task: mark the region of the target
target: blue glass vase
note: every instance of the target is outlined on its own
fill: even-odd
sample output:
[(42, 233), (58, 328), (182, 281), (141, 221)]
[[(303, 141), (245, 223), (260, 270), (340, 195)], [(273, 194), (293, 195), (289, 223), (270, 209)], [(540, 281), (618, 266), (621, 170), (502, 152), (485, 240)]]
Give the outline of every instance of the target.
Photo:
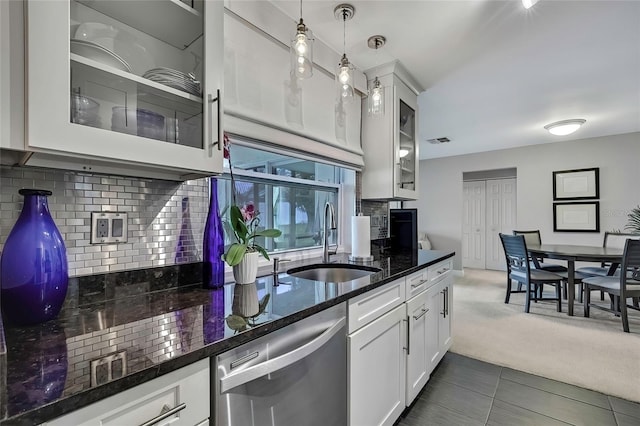
[(52, 191), (32, 189), (21, 189), (18, 193), (24, 196), (23, 208), (5, 243), (0, 262), (1, 303), (4, 320), (11, 324), (22, 325), (39, 323), (55, 318), (61, 309), (66, 295), (68, 282), (68, 266), (64, 241), (51, 216), (48, 208), (47, 197), (51, 195)]
[(219, 212), (217, 185), (217, 178), (210, 178), (210, 203), (204, 231), (203, 246), (203, 284), (205, 288), (219, 288), (223, 286), (224, 282), (224, 262), (221, 257), (224, 253), (224, 232), (222, 223)]

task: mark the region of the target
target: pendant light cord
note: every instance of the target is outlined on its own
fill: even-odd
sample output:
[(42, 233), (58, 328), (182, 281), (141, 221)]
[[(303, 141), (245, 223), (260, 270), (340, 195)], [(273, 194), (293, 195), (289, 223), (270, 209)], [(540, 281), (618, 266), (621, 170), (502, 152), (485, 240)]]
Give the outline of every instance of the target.
[(302, 11), (302, 0), (300, 0), (300, 18), (301, 20), (303, 16)]
[(346, 10), (343, 9), (343, 52), (346, 56), (346, 17), (347, 13)]

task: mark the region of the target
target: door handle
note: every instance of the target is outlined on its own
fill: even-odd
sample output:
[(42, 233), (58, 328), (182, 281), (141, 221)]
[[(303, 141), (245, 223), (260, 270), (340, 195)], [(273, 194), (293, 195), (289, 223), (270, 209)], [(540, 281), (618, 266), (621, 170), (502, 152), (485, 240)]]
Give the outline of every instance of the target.
[(186, 403), (182, 403), (171, 409), (166, 404), (162, 407), (161, 414), (152, 419), (145, 422), (139, 426), (151, 426), (179, 412), (186, 408)]
[(416, 288), (420, 286), (429, 280), (421, 280), (417, 283), (413, 284), (411, 284), (411, 288)]
[[(209, 127), (209, 155), (212, 155), (213, 146), (217, 145), (218, 152), (222, 149), (222, 145), (223, 135), (222, 117), (221, 98), (220, 89), (217, 89), (215, 99), (212, 94), (208, 94), (209, 112), (208, 129)], [(213, 141), (213, 120), (211, 104), (216, 103), (217, 109), (217, 127), (218, 127), (216, 132), (218, 137), (217, 141)]]
[(418, 320), (426, 314), (429, 310), (428, 308), (426, 309), (423, 308), (420, 314), (416, 316), (413, 316), (414, 320)]
[(229, 374), (219, 380), (220, 384), (220, 393), (223, 394), (234, 388), (266, 375), (282, 369), (310, 355), (325, 344), (345, 326), (346, 322), (346, 318), (342, 317), (315, 339), (287, 353), (272, 359), (250, 367), (244, 370)]

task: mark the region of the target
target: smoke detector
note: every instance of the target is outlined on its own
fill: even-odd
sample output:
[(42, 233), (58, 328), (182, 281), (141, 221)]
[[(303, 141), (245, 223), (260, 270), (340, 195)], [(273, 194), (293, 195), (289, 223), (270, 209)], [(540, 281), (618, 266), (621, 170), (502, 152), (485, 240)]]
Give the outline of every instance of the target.
[(427, 139), (427, 142), (433, 144), (439, 144), (446, 143), (450, 142), (450, 139), (446, 137), (441, 137), (439, 138)]

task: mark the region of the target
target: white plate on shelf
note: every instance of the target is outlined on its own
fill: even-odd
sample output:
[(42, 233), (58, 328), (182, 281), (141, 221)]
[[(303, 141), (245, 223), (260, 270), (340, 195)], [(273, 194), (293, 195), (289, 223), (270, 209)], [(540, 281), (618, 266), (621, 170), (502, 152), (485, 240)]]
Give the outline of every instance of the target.
[(126, 61), (116, 54), (108, 49), (95, 43), (83, 40), (71, 39), (70, 42), (70, 46), (71, 52), (123, 71), (132, 72), (131, 68)]
[(130, 67), (133, 73), (140, 75), (146, 70), (156, 66), (152, 57), (145, 47), (141, 45), (137, 38), (133, 35), (125, 30), (119, 29), (113, 26), (97, 22), (84, 22), (77, 27), (73, 34), (74, 39), (90, 42), (101, 46), (123, 59)]

